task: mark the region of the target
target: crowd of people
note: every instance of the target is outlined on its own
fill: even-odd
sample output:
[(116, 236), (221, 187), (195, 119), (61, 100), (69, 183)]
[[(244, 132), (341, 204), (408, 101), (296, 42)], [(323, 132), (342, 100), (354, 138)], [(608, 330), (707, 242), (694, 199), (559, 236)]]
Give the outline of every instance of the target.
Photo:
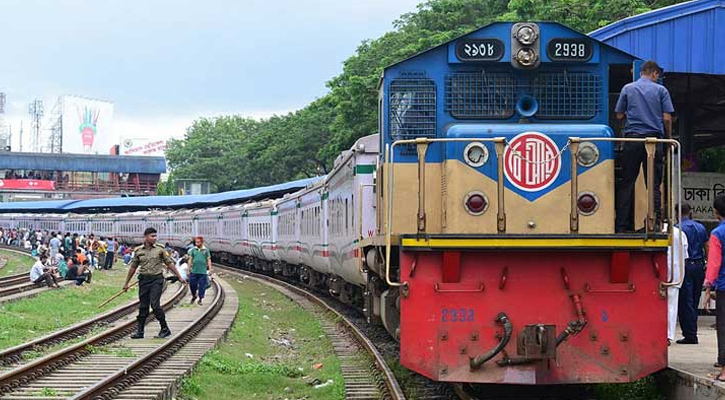
[(30, 251), (37, 259), (30, 272), (30, 279), (33, 283), (53, 287), (59, 287), (57, 282), (61, 280), (73, 280), (79, 286), (85, 283), (91, 283), (93, 270), (111, 270), (117, 254), (131, 253), (132, 249), (120, 245), (111, 237), (100, 237), (96, 239), (92, 233), (88, 236), (75, 234), (19, 228), (6, 231), (0, 228), (0, 237), (4, 244), (14, 246), (22, 247)]
[[(0, 244), (21, 247), (31, 251), (36, 260), (29, 273), (30, 280), (40, 286), (59, 287), (58, 282), (65, 280), (75, 281), (78, 286), (92, 282), (93, 271), (112, 270), (115, 259), (120, 259), (126, 267), (131, 265), (137, 248), (120, 243), (111, 237), (100, 237), (96, 238), (94, 234), (86, 235), (67, 232), (65, 233), (22, 228), (6, 229), (0, 228)], [(193, 237), (186, 247), (183, 256), (167, 242), (163, 248), (172, 260), (184, 281), (189, 283), (192, 296), (191, 303), (203, 304), (206, 288), (210, 285), (209, 278), (211, 271), (211, 253), (204, 245), (202, 237)], [(169, 280), (178, 280), (177, 276), (171, 276)]]

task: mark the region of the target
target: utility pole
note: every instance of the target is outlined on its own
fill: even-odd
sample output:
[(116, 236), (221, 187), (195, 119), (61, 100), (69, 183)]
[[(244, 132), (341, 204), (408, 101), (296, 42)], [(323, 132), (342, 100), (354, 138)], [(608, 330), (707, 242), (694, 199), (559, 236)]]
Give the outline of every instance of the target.
[(5, 93), (0, 92), (0, 151), (11, 151), (11, 133), (10, 126), (6, 122), (4, 118), (6, 99)]
[(63, 107), (63, 98), (59, 97), (51, 112), (50, 121), (50, 136), (46, 145), (46, 149), (49, 149), (51, 153), (62, 153), (62, 143), (63, 127), (62, 123)]

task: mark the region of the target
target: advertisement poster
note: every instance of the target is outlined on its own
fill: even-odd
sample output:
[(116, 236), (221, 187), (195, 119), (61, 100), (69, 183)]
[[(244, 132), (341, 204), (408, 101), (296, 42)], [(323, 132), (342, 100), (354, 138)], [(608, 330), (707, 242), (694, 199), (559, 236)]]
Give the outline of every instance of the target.
[(74, 154), (108, 154), (111, 147), (118, 143), (112, 129), (112, 124), (114, 108), (114, 103), (75, 96), (62, 96), (62, 152)]

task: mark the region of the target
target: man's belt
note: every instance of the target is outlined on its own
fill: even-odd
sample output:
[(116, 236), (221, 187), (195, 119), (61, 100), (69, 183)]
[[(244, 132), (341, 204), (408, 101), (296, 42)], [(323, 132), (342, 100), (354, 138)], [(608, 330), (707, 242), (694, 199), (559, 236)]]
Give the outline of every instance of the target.
[(689, 258), (685, 260), (686, 264), (691, 264), (704, 263), (704, 259), (703, 258), (693, 259), (689, 259)]
[(163, 273), (158, 273), (160, 274), (139, 274), (138, 277), (139, 280), (147, 280), (162, 279), (163, 277)]

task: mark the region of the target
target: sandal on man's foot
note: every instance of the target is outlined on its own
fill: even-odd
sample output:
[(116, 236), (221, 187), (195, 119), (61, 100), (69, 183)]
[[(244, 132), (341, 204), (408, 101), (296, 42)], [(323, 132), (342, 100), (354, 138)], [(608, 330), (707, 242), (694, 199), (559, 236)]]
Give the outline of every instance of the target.
[(717, 381), (721, 382), (725, 382), (725, 376), (724, 376), (721, 374), (718, 375), (718, 376), (714, 378)]

